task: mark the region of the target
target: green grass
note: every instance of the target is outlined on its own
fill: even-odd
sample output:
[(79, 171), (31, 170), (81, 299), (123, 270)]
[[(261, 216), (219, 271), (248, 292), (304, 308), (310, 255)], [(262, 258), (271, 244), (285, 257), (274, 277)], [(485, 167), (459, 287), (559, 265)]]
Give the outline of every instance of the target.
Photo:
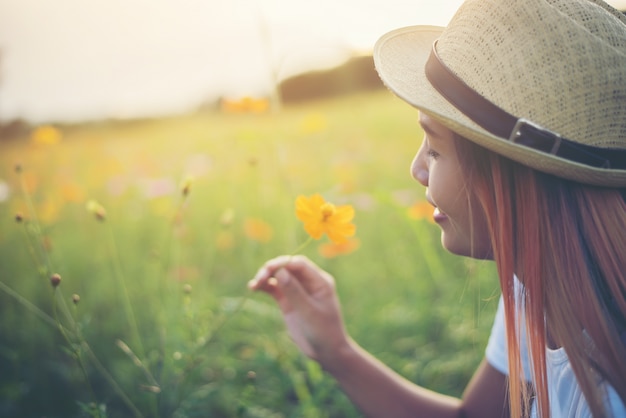
[[(329, 201), (354, 205), (360, 249), (350, 254), (326, 260), (311, 245), (304, 252), (335, 276), (348, 329), (357, 341), (408, 379), (451, 395), (459, 395), (482, 356), (496, 304), (498, 286), (493, 266), (453, 256), (440, 248), (438, 226), (406, 216), (408, 206), (424, 198), (424, 189), (410, 178), (408, 167), (420, 141), (416, 112), (384, 91), (288, 107), (276, 114), (225, 114), (206, 112), (157, 120), (115, 121), (59, 127), (64, 137), (55, 144), (37, 143), (27, 136), (0, 142), (0, 180), (11, 192), (0, 208), (0, 416), (51, 417), (107, 416), (112, 417), (350, 417), (359, 415), (330, 379), (290, 343), (277, 309), (267, 295), (254, 294), (242, 305), (247, 282), (266, 259), (295, 250), (307, 237), (293, 211), (296, 195), (322, 193)], [(271, 226), (272, 236), (264, 242), (246, 234), (244, 226), (252, 218)], [(103, 222), (85, 209), (87, 200), (96, 199), (107, 211)], [(190, 173), (195, 178), (186, 200), (178, 187)], [(55, 292), (47, 279), (54, 272), (63, 280)], [(133, 354), (123, 351), (117, 341), (127, 343)], [(73, 294), (80, 295), (80, 303), (70, 301)], [(17, 212), (25, 219), (15, 222)]]

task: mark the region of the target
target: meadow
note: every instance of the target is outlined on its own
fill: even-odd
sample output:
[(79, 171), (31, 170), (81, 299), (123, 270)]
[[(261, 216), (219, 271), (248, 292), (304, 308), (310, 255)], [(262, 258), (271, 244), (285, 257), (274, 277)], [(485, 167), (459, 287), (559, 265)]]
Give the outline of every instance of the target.
[(348, 245), (334, 246), (324, 237), (301, 251), (335, 276), (348, 330), (356, 341), (408, 379), (451, 395), (460, 395), (483, 353), (497, 303), (498, 285), (492, 264), (456, 257), (441, 250), (439, 228), (429, 220), (432, 209), (424, 208), (424, 189), (409, 176), (409, 164), (421, 141), (416, 112), (384, 90), (288, 106), (274, 112), (223, 112), (212, 110), (151, 120), (111, 121), (41, 127), (14, 138), (0, 138), (0, 417), (355, 417), (360, 416), (330, 377), (296, 350), (285, 331), (278, 310), (267, 294), (249, 294), (245, 285), (266, 259), (295, 251), (308, 238), (293, 210), (296, 196), (319, 193), (332, 203), (353, 205), (357, 232)]

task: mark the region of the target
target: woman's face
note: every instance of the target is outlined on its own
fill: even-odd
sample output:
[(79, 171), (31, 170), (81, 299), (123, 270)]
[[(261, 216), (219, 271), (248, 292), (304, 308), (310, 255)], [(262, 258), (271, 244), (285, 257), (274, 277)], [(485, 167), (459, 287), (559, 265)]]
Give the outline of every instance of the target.
[(411, 170), (412, 176), (423, 185), (427, 187), (426, 198), (435, 207), (434, 220), (440, 227), (442, 231), (441, 239), (443, 247), (455, 254), (482, 259), (492, 259), (492, 253), (485, 214), (472, 191), (467, 189), (466, 178), (460, 162), (455, 141), (457, 141), (453, 132), (430, 117), (420, 112), (420, 122), (425, 134), (422, 144), (412, 163)]

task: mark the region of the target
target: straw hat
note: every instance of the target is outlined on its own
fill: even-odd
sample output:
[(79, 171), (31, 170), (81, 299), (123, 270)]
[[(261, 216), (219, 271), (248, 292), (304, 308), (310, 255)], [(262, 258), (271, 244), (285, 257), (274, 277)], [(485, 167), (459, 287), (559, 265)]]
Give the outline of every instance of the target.
[(430, 115), (460, 135), (499, 154), (541, 171), (587, 184), (614, 187), (626, 187), (626, 20), (623, 15), (600, 0), (466, 0), (446, 27), (418, 26), (399, 29), (386, 34), (375, 44), (374, 55), (376, 68), (385, 85), (406, 102)]

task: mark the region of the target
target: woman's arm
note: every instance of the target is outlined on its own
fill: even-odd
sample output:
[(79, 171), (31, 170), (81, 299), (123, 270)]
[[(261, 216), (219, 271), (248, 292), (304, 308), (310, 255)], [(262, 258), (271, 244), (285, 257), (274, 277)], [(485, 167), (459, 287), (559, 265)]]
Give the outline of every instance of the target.
[(459, 417), (500, 418), (508, 416), (507, 387), (505, 376), (483, 360), (465, 391), (461, 399), (440, 394), (414, 384), (400, 376), (352, 342), (347, 354), (341, 356), (340, 366), (327, 372), (333, 375), (349, 398), (368, 417)]
[(485, 418), (506, 416), (508, 412), (506, 397), (507, 390), (506, 377), (483, 360), (461, 399), (442, 395), (416, 385), (403, 378), (365, 351), (347, 335), (341, 315), (340, 305), (335, 290), (333, 278), (303, 256), (291, 257), (280, 257), (266, 263), (249, 285), (251, 289), (265, 291), (274, 297), (282, 312), (289, 332), (293, 340), (306, 355), (318, 361), (323, 368), (336, 379), (348, 397), (365, 415), (373, 417), (476, 417)]

